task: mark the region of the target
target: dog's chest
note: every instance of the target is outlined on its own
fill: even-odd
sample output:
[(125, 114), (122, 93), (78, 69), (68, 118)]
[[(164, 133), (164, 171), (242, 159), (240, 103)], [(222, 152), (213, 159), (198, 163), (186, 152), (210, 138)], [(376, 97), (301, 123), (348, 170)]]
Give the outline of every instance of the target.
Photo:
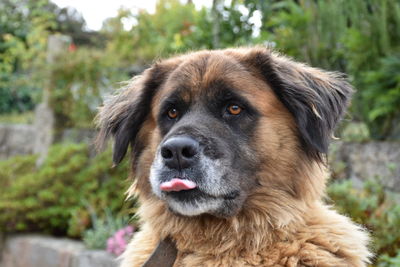
[(271, 253), (267, 253), (267, 251), (263, 251), (258, 253), (242, 253), (238, 252), (232, 253), (223, 253), (219, 255), (211, 255), (203, 254), (196, 252), (186, 253), (178, 252), (177, 258), (173, 267), (185, 267), (202, 266), (206, 267), (227, 266), (238, 266), (249, 267), (262, 266), (266, 267), (275, 266), (287, 266), (289, 267), (300, 266), (297, 258), (293, 257), (290, 259), (286, 258), (282, 260), (279, 255), (275, 251), (271, 251)]
[(306, 242), (295, 242), (279, 242), (270, 247), (269, 247), (257, 252), (234, 251), (222, 253), (218, 255), (205, 254), (197, 252), (180, 252), (178, 251), (176, 260), (173, 267), (218, 267), (232, 266), (245, 267), (291, 267), (322, 266), (339, 267), (349, 266), (343, 258), (337, 256), (334, 252), (322, 247)]

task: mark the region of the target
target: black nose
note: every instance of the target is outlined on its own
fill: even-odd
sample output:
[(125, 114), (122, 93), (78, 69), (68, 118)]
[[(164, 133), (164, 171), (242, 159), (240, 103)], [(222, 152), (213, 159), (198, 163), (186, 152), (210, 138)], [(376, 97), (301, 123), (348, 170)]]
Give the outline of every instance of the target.
[(180, 170), (186, 168), (190, 167), (195, 161), (195, 157), (198, 152), (199, 148), (199, 143), (192, 138), (185, 136), (176, 136), (178, 137), (173, 137), (164, 142), (161, 148), (161, 154), (163, 158), (166, 165), (171, 168)]

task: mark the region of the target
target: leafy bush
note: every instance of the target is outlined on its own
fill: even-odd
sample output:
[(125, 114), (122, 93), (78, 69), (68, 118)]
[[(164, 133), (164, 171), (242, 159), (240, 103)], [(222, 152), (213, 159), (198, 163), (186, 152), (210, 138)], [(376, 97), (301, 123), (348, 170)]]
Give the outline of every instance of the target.
[(314, 66), (318, 66), (327, 69), (340, 71), (348, 73), (357, 90), (353, 100), (352, 114), (356, 120), (366, 122), (372, 137), (379, 139), (386, 139), (395, 134), (400, 136), (400, 129), (394, 127), (399, 123), (398, 118), (400, 110), (400, 90), (399, 85), (400, 69), (399, 65), (400, 41), (400, 2), (387, 0), (354, 0), (350, 1), (338, 0), (327, 1), (321, 0), (285, 0), (272, 3), (269, 8), (272, 12), (267, 13), (268, 17), (263, 18), (266, 31), (262, 32), (258, 42), (273, 41), (279, 49), (296, 58), (307, 62)]
[(393, 257), (391, 257), (386, 254), (383, 255), (379, 257), (379, 262), (378, 267), (387, 267), (400, 266), (400, 250), (398, 250), (397, 253), (397, 255)]
[(33, 109), (34, 105), (34, 101), (33, 97), (34, 93), (38, 91), (37, 89), (22, 82), (23, 78), (19, 75), (15, 74), (9, 75), (0, 74), (0, 113), (20, 113), (28, 111)]
[(91, 206), (96, 213), (101, 214), (107, 208), (114, 213), (128, 212), (124, 207), (124, 193), (127, 187), (125, 179), (127, 175), (127, 162), (115, 168), (111, 168), (111, 151), (108, 150), (94, 157), (90, 157), (90, 150), (87, 144), (59, 144), (51, 147), (47, 159), (38, 170), (35, 166), (35, 156), (19, 156), (0, 163), (0, 231), (6, 232), (25, 231), (36, 231), (77, 237), (81, 235), (84, 230), (89, 227), (91, 222), (87, 205)]
[(360, 91), (360, 98), (362, 99), (363, 107), (363, 114), (367, 114), (365, 120), (368, 124), (372, 134), (376, 138), (382, 139), (386, 137), (390, 137), (394, 132), (396, 125), (400, 123), (399, 117), (400, 115), (400, 53), (396, 55), (391, 55), (381, 59), (375, 70), (368, 71), (364, 73), (365, 77), (362, 83), (363, 90)]
[(47, 39), (50, 29), (54, 27), (54, 15), (45, 7), (50, 4), (48, 0), (39, 1), (27, 0), (22, 0), (18, 1), (0, 1), (0, 113), (23, 112), (32, 109), (35, 101), (43, 84), (43, 72), (45, 64)]
[(368, 126), (364, 123), (360, 122), (346, 122), (346, 121), (341, 124), (340, 133), (340, 137), (342, 141), (349, 142), (362, 142), (370, 140), (370, 134)]
[(112, 88), (112, 83), (116, 81), (121, 81), (127, 79), (125, 75), (118, 73), (116, 69), (111, 67), (104, 56), (103, 52), (95, 49), (80, 48), (75, 51), (65, 51), (51, 67), (49, 80), (50, 79), (53, 87), (50, 90), (50, 104), (55, 113), (56, 119), (56, 128), (61, 129), (68, 127), (86, 127), (90, 126), (98, 107), (102, 102), (102, 96)]
[(398, 231), (400, 223), (400, 208), (377, 181), (372, 181), (366, 182), (362, 190), (354, 189), (350, 181), (332, 183), (328, 188), (328, 193), (330, 197), (335, 204), (339, 211), (351, 217), (354, 221), (367, 227), (371, 232), (373, 240), (373, 248), (377, 256), (376, 261), (376, 266), (397, 266), (396, 263), (399, 263), (400, 255), (400, 231)]
[[(133, 16), (129, 10), (120, 10), (117, 17), (108, 19), (104, 22), (102, 32), (109, 40), (106, 49), (107, 53), (119, 59), (119, 63), (130, 65), (134, 63), (144, 65), (151, 63), (155, 58), (189, 50), (190, 49), (211, 48), (211, 22), (207, 19), (209, 15), (205, 8), (199, 11), (191, 4), (184, 4), (177, 0), (161, 0), (157, 2), (154, 14), (150, 13), (145, 10), (141, 10), (137, 15)], [(122, 22), (127, 19), (136, 20), (135, 26), (126, 31)]]

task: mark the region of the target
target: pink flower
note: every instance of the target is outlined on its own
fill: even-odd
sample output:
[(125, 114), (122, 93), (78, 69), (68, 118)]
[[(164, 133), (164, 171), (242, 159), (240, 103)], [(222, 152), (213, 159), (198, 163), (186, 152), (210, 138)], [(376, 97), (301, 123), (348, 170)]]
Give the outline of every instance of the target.
[(114, 240), (111, 236), (109, 239), (108, 237), (107, 244), (107, 250), (109, 253), (113, 253), (115, 245), (114, 242)]
[(134, 230), (133, 226), (128, 226), (124, 228), (126, 233), (128, 234), (132, 234)]
[(107, 241), (107, 251), (118, 256), (122, 254), (125, 250), (128, 242), (130, 238), (131, 238), (134, 231), (134, 229), (132, 226), (128, 226), (121, 229), (114, 233), (114, 235), (110, 237)]

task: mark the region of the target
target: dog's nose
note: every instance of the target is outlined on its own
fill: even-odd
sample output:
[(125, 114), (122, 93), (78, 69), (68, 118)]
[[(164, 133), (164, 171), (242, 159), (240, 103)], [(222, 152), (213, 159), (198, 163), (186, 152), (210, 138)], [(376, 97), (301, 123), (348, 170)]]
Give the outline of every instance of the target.
[(190, 167), (195, 161), (195, 157), (198, 152), (199, 148), (199, 143), (191, 137), (183, 136), (177, 136), (171, 138), (164, 142), (161, 148), (161, 155), (163, 158), (166, 165), (171, 168), (176, 169), (182, 169)]

